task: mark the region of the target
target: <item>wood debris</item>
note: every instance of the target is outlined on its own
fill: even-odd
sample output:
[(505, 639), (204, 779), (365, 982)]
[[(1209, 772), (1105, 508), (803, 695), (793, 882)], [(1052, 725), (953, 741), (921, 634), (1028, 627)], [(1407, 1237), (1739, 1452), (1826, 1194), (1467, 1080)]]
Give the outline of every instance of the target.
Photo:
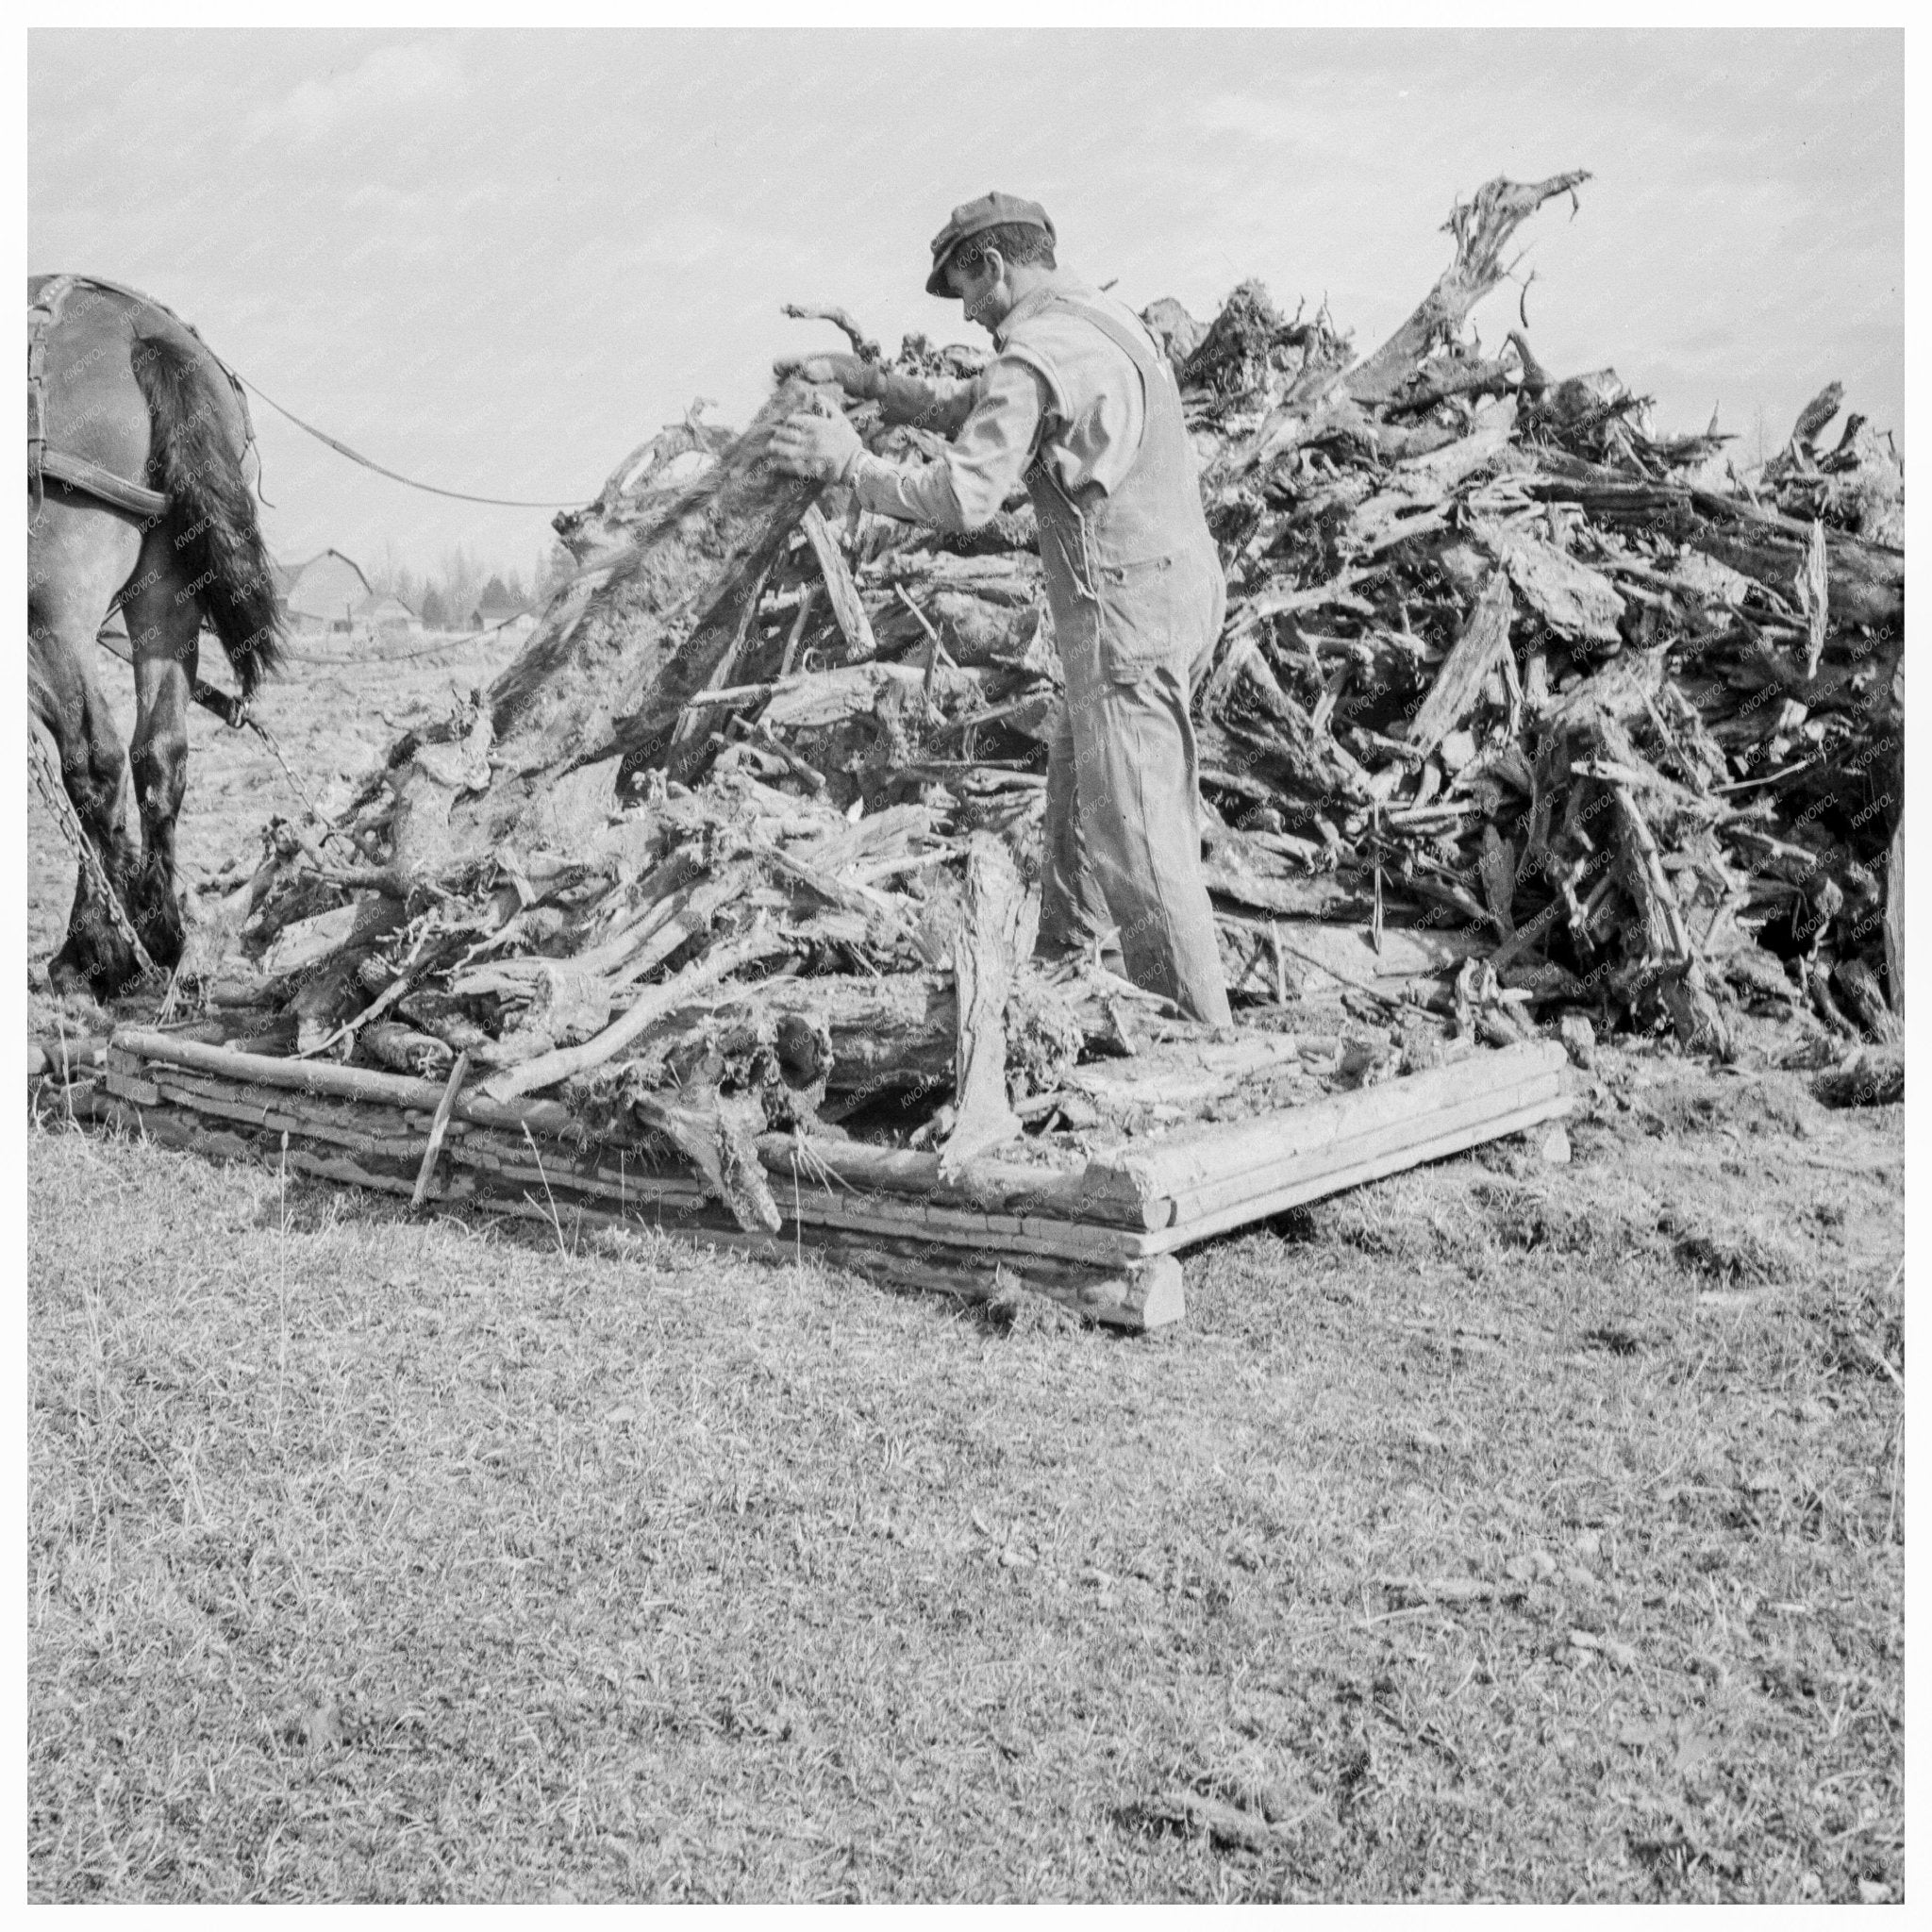
[[(1750, 488), (1715, 433), (1669, 438), (1609, 370), (1553, 379), (1519, 331), (1489, 355), (1467, 327), (1519, 226), (1577, 175), (1489, 186), (1451, 214), (1452, 263), (1391, 341), (1359, 360), (1326, 312), (1288, 319), (1250, 282), (1206, 325), (1163, 301), (1146, 318), (1175, 367), (1230, 587), (1226, 630), (1196, 700), (1210, 884), (1239, 1026), (1221, 1041), (1090, 962), (1032, 958), (1046, 755), (1062, 695), (1029, 509), (1017, 498), (982, 532), (951, 538), (863, 512), (846, 491), (780, 477), (764, 458), (774, 423), (827, 400), (789, 377), (741, 436), (692, 417), (639, 447), (559, 532), (578, 562), (514, 665), (438, 726), (405, 735), (320, 846), (272, 822), (255, 878), (219, 882), (241, 935), (225, 962), (199, 956), (205, 993), (245, 1013), (255, 1047), (440, 1082), (462, 1055), (488, 1106), (559, 1105), (572, 1119), (657, 1136), (747, 1232), (777, 1225), (767, 1138), (918, 1162), (931, 1200), (996, 1162), (1043, 1175), (1141, 1172), (1087, 1201), (1142, 1199), (1165, 1142), (1297, 1115), (1294, 1132), (1181, 1159), (1165, 1192), (1203, 1227), (1483, 1133), (1549, 1100), (1457, 1111), (1470, 1058), (1588, 1010), (1599, 1028), (1671, 1026), (1689, 1046), (1728, 1054), (1740, 1007), (1802, 1002), (1848, 1038), (1885, 1041), (1902, 1008), (1903, 469), (1890, 445), (1856, 415), (1829, 452), (1820, 441), (1840, 402), (1827, 391)], [(1391, 1072), (1407, 1088), (1441, 1078), (1442, 1103), (1392, 1105), (1338, 1165), (1306, 1136)], [(970, 375), (978, 353), (908, 338), (890, 368)], [(853, 408), (870, 448), (905, 459), (934, 442)]]

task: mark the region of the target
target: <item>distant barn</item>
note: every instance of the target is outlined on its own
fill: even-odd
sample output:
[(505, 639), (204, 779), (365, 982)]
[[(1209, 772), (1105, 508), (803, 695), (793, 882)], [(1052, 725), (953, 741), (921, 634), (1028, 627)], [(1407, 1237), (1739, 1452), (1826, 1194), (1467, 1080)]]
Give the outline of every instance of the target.
[(354, 630), (358, 620), (358, 608), (374, 597), (372, 587), (356, 562), (333, 547), (300, 564), (275, 566), (291, 630), (308, 633)]

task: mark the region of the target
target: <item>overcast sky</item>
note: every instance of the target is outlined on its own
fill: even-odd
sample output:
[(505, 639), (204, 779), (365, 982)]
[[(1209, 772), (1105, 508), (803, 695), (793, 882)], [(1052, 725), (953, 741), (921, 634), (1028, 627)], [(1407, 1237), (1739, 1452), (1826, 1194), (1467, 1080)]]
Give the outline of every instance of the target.
[[(1485, 178), (1591, 169), (1578, 215), (1554, 203), (1528, 227), (1531, 343), (1556, 374), (1613, 365), (1672, 427), (1703, 427), (1714, 408), (1749, 446), (1760, 408), (1774, 441), (1825, 380), (1843, 379), (1851, 405), (1903, 431), (1903, 48), (1898, 33), (562, 34), (36, 31), (29, 41), (29, 267), (131, 281), (181, 312), (225, 358), (287, 406), (395, 470), (478, 493), (581, 501), (629, 449), (702, 394), (741, 422), (758, 403), (773, 354), (837, 339), (779, 315), (783, 301), (841, 302), (891, 345), (908, 329), (979, 339), (922, 290), (929, 239), (953, 205), (995, 187), (1041, 199), (1058, 224), (1062, 261), (1137, 305), (1172, 293), (1205, 319), (1238, 279), (1258, 275), (1287, 309), (1324, 298), (1364, 352), (1403, 318), (1446, 260), (1445, 212)], [(272, 547), (287, 559), (333, 544), (372, 564), (385, 548), (421, 569), (455, 543), (526, 570), (547, 543), (547, 514), (447, 505), (348, 465), (258, 404)], [(1506, 290), (1477, 318), (1498, 342), (1518, 297)]]

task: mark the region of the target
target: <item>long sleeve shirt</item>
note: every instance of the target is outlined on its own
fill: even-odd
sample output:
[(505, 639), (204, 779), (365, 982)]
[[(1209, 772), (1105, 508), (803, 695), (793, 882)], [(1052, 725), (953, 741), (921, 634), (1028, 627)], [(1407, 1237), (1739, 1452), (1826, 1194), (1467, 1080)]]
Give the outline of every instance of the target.
[[(951, 439), (933, 463), (900, 465), (862, 454), (849, 477), (862, 505), (880, 513), (953, 531), (975, 529), (990, 521), (1039, 456), (1049, 464), (1057, 481), (1069, 494), (1091, 483), (1109, 491), (1127, 471), (1140, 448), (1146, 414), (1140, 380), (1130, 358), (1100, 331), (1052, 303), (1060, 289), (1087, 303), (1105, 306), (1139, 327), (1130, 310), (1069, 277), (1061, 277), (1017, 303), (994, 334), (998, 354), (980, 375), (969, 381), (881, 375), (874, 390), (888, 422), (914, 424)], [(1012, 343), (1013, 330), (1037, 318), (1024, 348)]]

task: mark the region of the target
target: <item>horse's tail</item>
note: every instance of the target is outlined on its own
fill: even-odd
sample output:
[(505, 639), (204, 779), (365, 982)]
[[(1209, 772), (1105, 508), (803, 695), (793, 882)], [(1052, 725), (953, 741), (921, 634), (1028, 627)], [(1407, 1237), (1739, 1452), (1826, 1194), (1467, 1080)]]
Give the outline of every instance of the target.
[(132, 358), (134, 373), (148, 406), (151, 425), (150, 482), (169, 497), (168, 524), (182, 573), (192, 586), (247, 698), (280, 660), (283, 617), (273, 571), (239, 458), (223, 425), (221, 400), (193, 349), (165, 335), (138, 337)]

